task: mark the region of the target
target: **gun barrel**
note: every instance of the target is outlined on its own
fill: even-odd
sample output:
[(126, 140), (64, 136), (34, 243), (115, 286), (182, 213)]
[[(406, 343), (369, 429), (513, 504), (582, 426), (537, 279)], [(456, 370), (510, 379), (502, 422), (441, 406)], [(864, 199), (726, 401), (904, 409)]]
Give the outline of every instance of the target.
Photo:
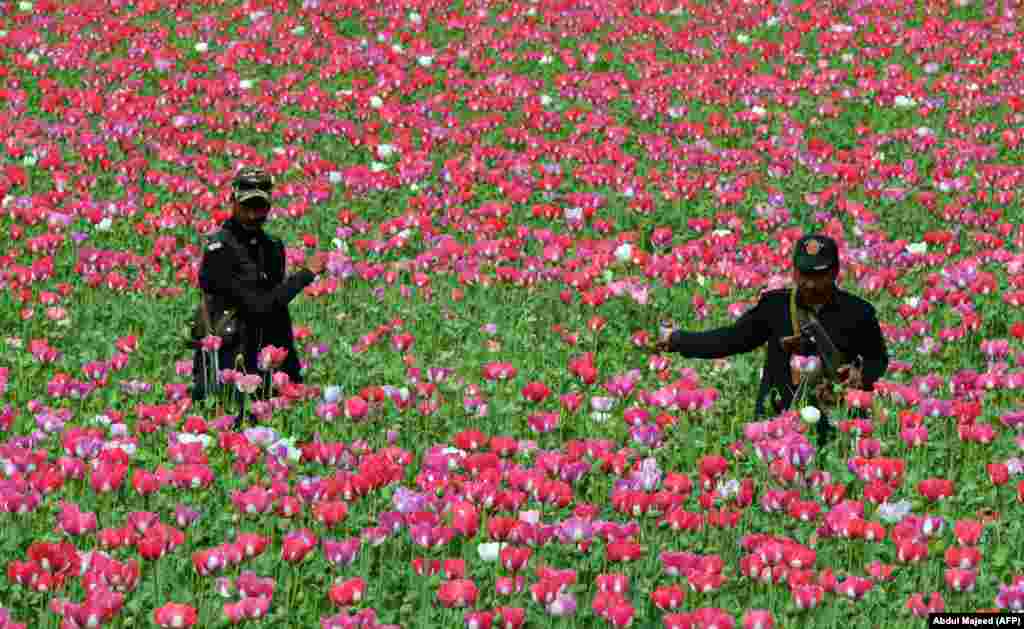
[(814, 342), (817, 352), (822, 360), (825, 371), (830, 376), (836, 375), (840, 360), (838, 350), (820, 322), (815, 319), (812, 319), (803, 326), (805, 332)]

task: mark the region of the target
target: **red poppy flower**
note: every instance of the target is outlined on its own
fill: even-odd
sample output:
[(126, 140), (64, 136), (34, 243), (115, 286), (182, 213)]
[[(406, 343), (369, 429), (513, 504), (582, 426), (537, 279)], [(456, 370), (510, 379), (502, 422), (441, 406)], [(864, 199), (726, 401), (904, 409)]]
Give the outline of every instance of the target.
[(612, 627), (630, 627), (635, 613), (635, 608), (627, 601), (623, 599), (614, 602), (603, 615)]
[(346, 519), (348, 512), (348, 508), (346, 502), (336, 501), (322, 501), (314, 504), (312, 508), (312, 513), (315, 519), (329, 528), (335, 527)]
[(536, 403), (544, 401), (551, 393), (550, 389), (542, 382), (536, 381), (532, 381), (524, 386), (522, 390), (523, 397), (528, 401)]
[(953, 590), (959, 592), (969, 592), (973, 591), (976, 583), (977, 573), (973, 570), (957, 568), (950, 568), (945, 571), (945, 580), (948, 587)]
[(255, 620), (264, 617), (269, 611), (271, 599), (267, 597), (256, 597), (248, 596), (235, 603), (226, 603), (223, 607), (223, 612), (225, 616), (232, 624), (236, 624), (246, 620)]
[(629, 579), (625, 574), (616, 573), (614, 574), (601, 574), (596, 577), (596, 584), (598, 591), (605, 592), (611, 592), (619, 594), (624, 594), (629, 592)]
[(939, 478), (931, 478), (918, 482), (917, 487), (917, 492), (929, 501), (935, 501), (952, 496), (954, 493), (954, 485), (952, 481)]
[(313, 548), (315, 548), (318, 542), (317, 536), (311, 531), (307, 529), (303, 529), (290, 532), (285, 535), (282, 543), (281, 558), (286, 561), (293, 562), (298, 562), (305, 558)]
[(965, 520), (959, 520), (954, 523), (954, 534), (958, 543), (962, 546), (976, 546), (978, 543), (984, 530), (983, 523), (977, 520), (967, 519)]
[(455, 579), (441, 583), (437, 592), (437, 597), (443, 606), (448, 608), (470, 606), (474, 604), (478, 593), (477, 588), (473, 581), (465, 579)]
[(522, 569), (529, 560), (532, 555), (532, 549), (523, 547), (511, 546), (506, 546), (500, 550), (499, 556), (501, 565), (507, 570), (514, 573)]
[(685, 598), (685, 591), (677, 585), (663, 586), (658, 588), (651, 593), (651, 601), (659, 609), (663, 611), (673, 610), (679, 607), (683, 602)]
[(980, 563), (983, 556), (977, 547), (955, 546), (950, 546), (945, 553), (946, 567), (975, 570)]
[(154, 610), (153, 615), (154, 622), (161, 627), (178, 629), (190, 627), (196, 624), (198, 617), (196, 609), (188, 605), (170, 602)]
[(328, 592), (330, 600), (340, 607), (347, 607), (352, 605), (361, 601), (366, 589), (366, 583), (364, 579), (356, 577), (336, 584), (331, 587)]
[(497, 629), (520, 629), (523, 625), (525, 621), (525, 617), (526, 613), (524, 608), (502, 607), (498, 607), (494, 609)]
[(673, 472), (669, 472), (664, 478), (662, 485), (665, 490), (685, 496), (689, 496), (693, 488), (693, 484), (689, 477), (684, 474)]
[(795, 586), (791, 590), (794, 602), (798, 609), (812, 609), (817, 607), (822, 601), (824, 597), (824, 588), (818, 585)]
[(666, 614), (663, 618), (663, 623), (664, 629), (690, 629), (694, 626), (693, 615), (690, 613), (674, 613), (672, 614)]
[(613, 562), (624, 561), (632, 561), (640, 558), (643, 554), (643, 548), (639, 543), (627, 541), (609, 543), (606, 548), (606, 555), (608, 560)]
[(906, 563), (917, 562), (926, 558), (928, 554), (928, 548), (927, 544), (909, 540), (902, 540), (897, 545), (897, 559), (902, 562)]
[(769, 610), (759, 609), (751, 609), (746, 612), (742, 619), (742, 623), (743, 629), (774, 629), (774, 618), (772, 614)]
[(453, 439), (453, 444), (458, 448), (463, 450), (472, 451), (486, 447), (489, 442), (487, 435), (476, 429), (467, 429), (455, 435)]
[(991, 463), (986, 465), (986, 469), (991, 482), (996, 486), (1001, 486), (1009, 482), (1009, 473), (1008, 466), (1004, 463)]
[(701, 514), (687, 511), (681, 508), (677, 508), (668, 512), (659, 522), (659, 526), (667, 527), (674, 531), (695, 531), (703, 528), (703, 519)]
[(926, 602), (923, 594), (919, 593), (912, 594), (908, 599), (906, 603), (906, 608), (915, 616), (919, 618), (927, 618), (928, 614), (935, 613), (941, 613), (945, 611), (945, 606), (941, 595), (937, 592), (932, 592)]

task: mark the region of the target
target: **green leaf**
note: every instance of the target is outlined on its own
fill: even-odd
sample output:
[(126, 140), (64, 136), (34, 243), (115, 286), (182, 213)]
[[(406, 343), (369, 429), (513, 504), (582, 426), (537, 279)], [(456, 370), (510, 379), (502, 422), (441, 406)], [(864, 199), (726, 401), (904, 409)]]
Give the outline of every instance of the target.
[(1005, 567), (1009, 560), (1010, 554), (1010, 550), (1008, 546), (1001, 546), (996, 549), (992, 556), (992, 562), (995, 567), (1000, 568)]

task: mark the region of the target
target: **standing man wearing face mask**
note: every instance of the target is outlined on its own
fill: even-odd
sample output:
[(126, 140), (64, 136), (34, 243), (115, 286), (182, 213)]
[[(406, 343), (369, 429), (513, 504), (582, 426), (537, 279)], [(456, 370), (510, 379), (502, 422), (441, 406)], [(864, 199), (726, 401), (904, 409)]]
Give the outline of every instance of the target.
[[(873, 385), (885, 372), (888, 366), (887, 348), (873, 306), (868, 302), (836, 287), (839, 265), (838, 247), (833, 238), (813, 233), (796, 242), (793, 261), (793, 288), (768, 291), (762, 294), (758, 303), (739, 318), (733, 325), (703, 332), (676, 331), (654, 345), (654, 350), (680, 353), (683, 357), (713, 359), (749, 352), (766, 345), (766, 358), (754, 413), (760, 417), (788, 409), (797, 398), (819, 406), (830, 407), (842, 398), (832, 389), (837, 383), (848, 389), (873, 390)], [(808, 323), (820, 324), (819, 333), (825, 333), (837, 352), (829, 357), (836, 361), (834, 378), (823, 377), (820, 363), (817, 371), (802, 373), (792, 367), (792, 356), (810, 357), (820, 353), (821, 344), (800, 331)]]
[(194, 354), (192, 399), (198, 401), (219, 388), (215, 373), (220, 369), (242, 369), (251, 374), (258, 373), (258, 355), (261, 348), (269, 345), (286, 349), (288, 353), (279, 370), (287, 374), (293, 383), (302, 383), (288, 304), (325, 269), (325, 259), (323, 253), (315, 253), (306, 260), (305, 267), (291, 275), (286, 275), (285, 247), (281, 239), (267, 234), (263, 229), (271, 208), (272, 177), (262, 169), (249, 167), (238, 171), (232, 182), (233, 213), (218, 231), (208, 236), (199, 273), (199, 284), (211, 320), (218, 321), (225, 312), (233, 312), (238, 326), (216, 353), (216, 361), (211, 360), (210, 351), (197, 347)]

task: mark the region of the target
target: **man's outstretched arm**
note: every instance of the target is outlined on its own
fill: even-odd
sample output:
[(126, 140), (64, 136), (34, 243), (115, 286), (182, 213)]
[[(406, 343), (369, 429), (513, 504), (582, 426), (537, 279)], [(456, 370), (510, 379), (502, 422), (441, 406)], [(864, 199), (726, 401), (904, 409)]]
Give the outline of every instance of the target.
[(711, 359), (722, 358), (752, 351), (767, 342), (771, 333), (771, 326), (767, 319), (767, 309), (760, 301), (756, 306), (745, 313), (732, 325), (701, 332), (674, 331), (669, 338), (667, 351), (678, 353), (685, 357)]

